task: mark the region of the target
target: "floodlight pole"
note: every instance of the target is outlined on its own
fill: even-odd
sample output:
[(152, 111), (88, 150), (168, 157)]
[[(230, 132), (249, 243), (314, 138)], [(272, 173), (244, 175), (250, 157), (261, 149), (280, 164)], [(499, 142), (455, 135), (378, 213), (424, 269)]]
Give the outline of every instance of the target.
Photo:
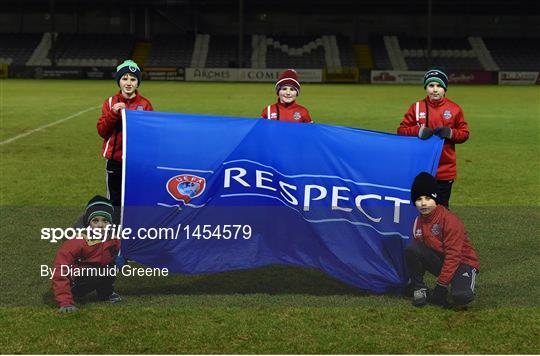
[(239, 17), (238, 46), (239, 50), (238, 51), (238, 67), (243, 69), (244, 65), (243, 61), (244, 33), (244, 0), (239, 0)]
[(144, 39), (145, 41), (149, 41), (150, 35), (150, 19), (149, 10), (148, 6), (145, 6), (144, 11)]
[(432, 67), (432, 0), (428, 0), (428, 16), (427, 43), (427, 49), (428, 67)]
[(136, 37), (136, 14), (135, 16), (136, 11), (133, 4), (130, 5), (129, 17), (129, 21), (130, 33)]
[(56, 63), (55, 38), (55, 34), (56, 30), (55, 25), (55, 0), (50, 0), (50, 7), (49, 11), (50, 15), (51, 33), (51, 46), (50, 53), (51, 65), (56, 68)]

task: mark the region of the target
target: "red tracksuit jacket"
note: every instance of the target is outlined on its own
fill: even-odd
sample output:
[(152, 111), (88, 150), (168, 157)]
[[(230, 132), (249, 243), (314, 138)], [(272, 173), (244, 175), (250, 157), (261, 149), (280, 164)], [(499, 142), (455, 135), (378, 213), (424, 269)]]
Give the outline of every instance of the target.
[(425, 125), (428, 120), (427, 126), (433, 129), (442, 126), (446, 126), (452, 128), (452, 135), (450, 139), (446, 139), (442, 151), (436, 176), (437, 180), (452, 180), (457, 177), (455, 144), (464, 143), (469, 137), (469, 131), (467, 122), (465, 121), (463, 112), (459, 105), (446, 98), (436, 101), (431, 101), (427, 96), (426, 98), (411, 105), (398, 128), (397, 134), (407, 136), (418, 136), (421, 125)]
[[(104, 242), (96, 240), (89, 240), (85, 239), (74, 239), (65, 241), (57, 252), (54, 262), (55, 269), (52, 281), (52, 285), (54, 296), (60, 307), (74, 304), (71, 289), (72, 278), (69, 276), (62, 276), (61, 265), (68, 266), (73, 268), (96, 267), (105, 267), (113, 262), (120, 249), (120, 239), (109, 239)], [(66, 266), (63, 271), (67, 271)]]
[(137, 92), (135, 97), (127, 100), (119, 91), (118, 93), (104, 101), (102, 108), (102, 114), (97, 123), (97, 130), (100, 136), (104, 138), (102, 149), (103, 156), (107, 159), (112, 159), (118, 161), (122, 161), (122, 123), (121, 112), (120, 110), (115, 114), (111, 107), (118, 102), (124, 102), (127, 110), (138, 110), (153, 111), (153, 108), (149, 100), (143, 97)]
[(294, 122), (313, 123), (308, 110), (304, 107), (300, 105), (295, 102), (288, 104), (284, 104), (279, 102), (274, 104), (269, 105), (262, 110), (262, 118), (273, 120), (279, 120), (283, 121)]
[(464, 225), (460, 219), (440, 204), (427, 216), (419, 215), (414, 223), (413, 230), (414, 238), (424, 243), (430, 248), (444, 255), (444, 263), (437, 281), (439, 284), (448, 285), (451, 281), (459, 265), (463, 263), (479, 270), (479, 262), (475, 251), (467, 236)]

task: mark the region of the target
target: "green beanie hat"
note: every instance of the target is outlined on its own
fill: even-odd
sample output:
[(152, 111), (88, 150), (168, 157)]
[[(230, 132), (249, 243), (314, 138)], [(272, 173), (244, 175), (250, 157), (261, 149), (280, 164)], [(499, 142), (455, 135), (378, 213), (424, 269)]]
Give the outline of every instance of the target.
[(89, 201), (86, 208), (85, 217), (85, 224), (88, 226), (91, 220), (96, 216), (101, 216), (108, 220), (112, 224), (112, 216), (114, 212), (114, 208), (110, 200), (102, 196), (96, 195)]
[(436, 82), (442, 87), (446, 90), (447, 90), (448, 84), (448, 77), (446, 73), (440, 68), (431, 68), (425, 73), (424, 78), (424, 90), (430, 82)]
[(117, 71), (115, 75), (116, 82), (120, 86), (119, 82), (123, 75), (127, 73), (129, 73), (137, 77), (138, 83), (139, 87), (140, 86), (142, 79), (142, 73), (138, 65), (132, 60), (125, 60), (125, 61), (116, 67)]

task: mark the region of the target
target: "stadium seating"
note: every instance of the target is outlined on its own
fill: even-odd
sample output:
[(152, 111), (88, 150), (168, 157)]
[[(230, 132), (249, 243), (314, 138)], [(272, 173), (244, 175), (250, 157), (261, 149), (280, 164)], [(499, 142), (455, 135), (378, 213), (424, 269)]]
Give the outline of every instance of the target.
[(421, 71), (425, 70), (431, 66), (436, 66), (444, 68), (448, 71), (452, 70), (457, 71), (463, 70), (480, 71), (484, 70), (477, 58), (455, 58), (433, 57), (430, 63), (429, 58), (425, 57), (411, 58), (406, 58), (407, 63), (409, 70), (414, 70)]
[(356, 67), (356, 64), (354, 56), (352, 44), (348, 38), (344, 36), (336, 36), (341, 61), (341, 65), (345, 67)]
[[(322, 68), (335, 66), (350, 67), (357, 67), (351, 41), (345, 36), (300, 36), (246, 35), (244, 39), (243, 63), (244, 67), (290, 68)], [(233, 35), (168, 35), (162, 34), (154, 36), (151, 40), (151, 47), (146, 63), (147, 67), (182, 67), (199, 66), (221, 68), (238, 67), (238, 37)], [(401, 54), (408, 70), (422, 71), (431, 66), (440, 66), (448, 70), (465, 70), (482, 71), (489, 67), (480, 57), (479, 50), (470, 38), (433, 38), (431, 62), (427, 57), (427, 39), (422, 37), (392, 36), (397, 39), (396, 45), (397, 53)], [(102, 66), (111, 67), (123, 60), (131, 57), (135, 42), (134, 34), (72, 34), (62, 33), (56, 38), (54, 50), (49, 52), (55, 54), (57, 64), (63, 66)], [(492, 56), (491, 62), (501, 70), (518, 71), (540, 71), (540, 39), (483, 38), (485, 46), (481, 47), (485, 53)], [(44, 35), (40, 34), (1, 33), (0, 38), (0, 63), (19, 65), (47, 65), (51, 63), (46, 57), (47, 49), (42, 55), (45, 61), (41, 63), (29, 61)], [(368, 43), (373, 59), (373, 69), (384, 70), (394, 69), (382, 36), (370, 36)], [(198, 47), (200, 56), (194, 58)]]
[(131, 57), (131, 53), (134, 45), (134, 36), (127, 34), (60, 34), (57, 39), (54, 50), (56, 60), (58, 65), (69, 66), (115, 66), (118, 62)]
[(189, 67), (194, 48), (194, 35), (157, 35), (152, 40), (152, 45), (146, 65), (148, 67)]
[(530, 39), (506, 39), (484, 38), (484, 41), (493, 58), (499, 66), (501, 70), (516, 71), (540, 71), (540, 38)]
[(0, 62), (3, 63), (17, 65), (25, 65), (27, 61), (40, 41), (42, 34), (32, 34), (10, 33), (2, 33), (0, 36)]
[[(471, 47), (467, 39), (468, 38), (432, 38), (432, 48), (435, 49), (461, 50), (462, 49), (471, 49)], [(417, 38), (401, 36), (399, 39), (400, 45), (402, 49), (427, 49), (427, 39), (424, 37), (420, 38), (416, 37)]]
[(432, 58), (430, 62), (427, 56), (427, 40), (424, 38), (399, 37), (399, 41), (401, 49), (409, 70), (425, 70), (430, 66), (439, 66), (449, 70), (467, 70), (480, 71), (484, 70), (471, 46), (466, 38), (432, 38)]
[(268, 68), (323, 68), (325, 65), (325, 50), (322, 45), (322, 40), (320, 37), (298, 36), (273, 36), (267, 38), (267, 53), (266, 62)]
[[(209, 68), (229, 68), (238, 67), (238, 36), (216, 35), (211, 35), (210, 38), (208, 52), (205, 66)], [(243, 63), (245, 67), (249, 67), (251, 60), (251, 36), (245, 36), (243, 43)]]
[(381, 36), (374, 36), (369, 38), (369, 44), (371, 48), (373, 56), (374, 64), (374, 69), (381, 70), (392, 70), (393, 68), (391, 64), (390, 59), (384, 44), (383, 37)]

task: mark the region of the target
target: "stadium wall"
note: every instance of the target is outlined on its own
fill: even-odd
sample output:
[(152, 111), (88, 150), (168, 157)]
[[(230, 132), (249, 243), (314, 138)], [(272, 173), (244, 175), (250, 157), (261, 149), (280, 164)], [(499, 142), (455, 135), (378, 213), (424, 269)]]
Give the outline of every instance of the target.
[[(191, 68), (169, 67), (146, 67), (143, 73), (144, 80), (189, 81), (222, 82), (275, 82), (282, 69), (218, 68)], [(341, 71), (330, 71), (326, 69), (297, 69), (304, 83), (335, 83), (388, 84), (412, 84), (417, 85), (422, 83), (424, 71), (391, 71), (371, 70), (359, 71), (355, 68), (345, 68)], [(0, 70), (0, 78), (64, 79), (113, 79), (115, 73), (113, 68), (107, 67), (47, 67), (15, 66), (1, 65)], [(450, 82), (454, 84), (488, 84), (511, 85), (540, 85), (540, 72), (518, 72), (504, 71), (498, 72), (476, 71), (452, 71), (448, 73)]]

